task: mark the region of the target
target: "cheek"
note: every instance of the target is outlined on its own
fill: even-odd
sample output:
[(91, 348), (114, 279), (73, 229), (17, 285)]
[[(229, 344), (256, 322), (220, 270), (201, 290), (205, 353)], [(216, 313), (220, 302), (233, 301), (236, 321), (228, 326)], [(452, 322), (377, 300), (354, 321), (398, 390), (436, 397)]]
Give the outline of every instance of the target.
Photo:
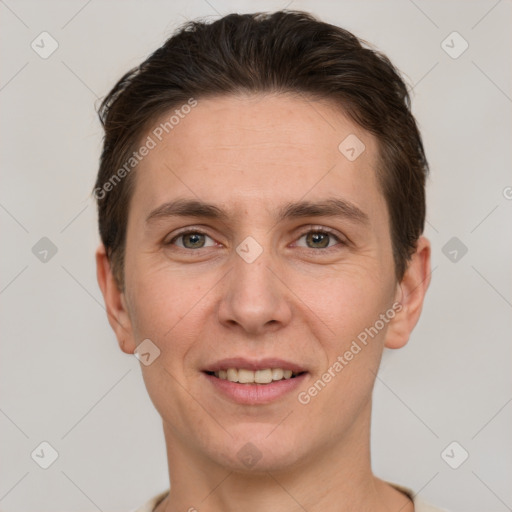
[(342, 267), (331, 269), (321, 278), (302, 280), (297, 280), (294, 286), (294, 291), (328, 327), (332, 338), (335, 333), (342, 344), (355, 337), (366, 328), (371, 326), (379, 319), (379, 315), (383, 313), (392, 305), (394, 288), (393, 277), (389, 268), (385, 268), (376, 258), (372, 257), (363, 262), (346, 264)]
[(201, 329), (204, 325), (208, 300), (207, 292), (214, 286), (217, 280), (212, 276), (197, 279), (185, 272), (171, 272), (168, 268), (164, 269), (157, 267), (139, 268), (132, 273), (131, 285), (132, 309), (132, 328), (137, 342), (147, 338), (151, 339), (159, 348), (166, 366), (177, 367), (179, 363), (183, 364), (187, 352), (195, 343), (200, 336)]
[[(343, 410), (347, 405), (342, 402), (350, 396), (349, 403), (358, 403), (358, 396), (362, 399), (371, 387), (380, 363), (387, 328), (395, 315), (393, 304), (393, 280), (389, 273), (378, 272), (377, 267), (375, 271), (356, 269), (331, 280), (330, 293), (318, 294), (318, 289), (306, 299), (308, 303), (314, 304), (314, 311), (330, 329), (322, 329), (325, 334), (318, 337), (327, 356), (326, 367), (320, 369), (320, 378), (332, 390), (344, 390), (339, 405)], [(388, 275), (385, 279), (378, 276)], [(337, 402), (339, 398), (332, 398)], [(321, 389), (323, 384), (319, 383)]]

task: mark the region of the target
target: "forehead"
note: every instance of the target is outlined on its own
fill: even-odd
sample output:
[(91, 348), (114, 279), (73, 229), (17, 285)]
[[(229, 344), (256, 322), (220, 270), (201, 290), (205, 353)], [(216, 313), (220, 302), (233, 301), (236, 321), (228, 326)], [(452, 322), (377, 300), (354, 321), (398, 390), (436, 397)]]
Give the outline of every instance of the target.
[(227, 208), (242, 208), (246, 210), (254, 204), (266, 208), (279, 202), (295, 201), (306, 196), (309, 201), (339, 191), (340, 197), (347, 197), (371, 210), (381, 208), (383, 204), (376, 178), (378, 144), (374, 137), (350, 120), (333, 101), (315, 100), (302, 95), (278, 94), (259, 94), (198, 98), (196, 107), (180, 110), (179, 106), (161, 116), (144, 135), (143, 141), (150, 137), (155, 146), (138, 165), (135, 175), (136, 184), (134, 197), (146, 213), (157, 205), (175, 197), (186, 195), (223, 204)]

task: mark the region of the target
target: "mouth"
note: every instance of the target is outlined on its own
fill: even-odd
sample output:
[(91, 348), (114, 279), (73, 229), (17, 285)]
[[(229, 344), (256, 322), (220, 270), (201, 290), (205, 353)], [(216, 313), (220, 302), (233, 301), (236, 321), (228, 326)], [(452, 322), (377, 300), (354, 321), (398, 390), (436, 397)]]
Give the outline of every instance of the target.
[(221, 380), (226, 380), (230, 382), (244, 384), (258, 384), (265, 385), (284, 380), (293, 379), (307, 372), (304, 371), (293, 371), (289, 369), (277, 368), (267, 368), (254, 371), (249, 369), (241, 368), (229, 368), (216, 371), (205, 371), (205, 373)]
[(210, 389), (226, 398), (239, 404), (252, 405), (259, 405), (268, 404), (290, 395), (298, 387), (303, 386), (309, 372), (303, 367), (291, 362), (280, 359), (267, 359), (256, 361), (243, 358), (232, 358), (219, 361), (201, 371), (212, 387)]

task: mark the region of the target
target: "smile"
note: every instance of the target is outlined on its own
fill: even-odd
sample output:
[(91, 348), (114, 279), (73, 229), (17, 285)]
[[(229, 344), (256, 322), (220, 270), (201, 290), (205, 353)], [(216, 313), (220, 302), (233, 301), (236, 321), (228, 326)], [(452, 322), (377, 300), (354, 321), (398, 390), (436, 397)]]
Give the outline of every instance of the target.
[(285, 380), (294, 378), (304, 372), (293, 372), (292, 370), (279, 368), (270, 368), (253, 371), (254, 370), (244, 369), (229, 368), (226, 370), (221, 370), (213, 372), (206, 372), (222, 380), (227, 380), (234, 383), (251, 384), (270, 384), (271, 382)]

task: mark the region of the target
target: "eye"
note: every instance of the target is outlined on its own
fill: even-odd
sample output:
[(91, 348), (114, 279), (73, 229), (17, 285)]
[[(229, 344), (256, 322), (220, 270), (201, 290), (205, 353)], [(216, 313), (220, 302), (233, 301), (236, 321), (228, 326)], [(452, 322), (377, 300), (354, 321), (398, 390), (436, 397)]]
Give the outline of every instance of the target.
[[(313, 250), (320, 249), (329, 249), (336, 245), (343, 246), (347, 244), (338, 236), (331, 231), (325, 228), (319, 228), (311, 229), (304, 232), (298, 239), (299, 241), (304, 238), (307, 244), (304, 248)], [(216, 242), (204, 232), (197, 230), (183, 231), (164, 244), (167, 245), (175, 245), (182, 249), (200, 249), (215, 246)], [(212, 242), (208, 245), (206, 243), (206, 238)]]
[(215, 245), (215, 242), (209, 236), (202, 232), (197, 230), (183, 232), (179, 234), (166, 243), (166, 245), (174, 245), (176, 240), (183, 239), (182, 245), (176, 244), (179, 247), (185, 249), (200, 249), (206, 247), (205, 242), (205, 238), (209, 238), (214, 243), (209, 246)]
[[(325, 228), (310, 229), (301, 235), (298, 240), (305, 238), (307, 244), (306, 248), (315, 250), (316, 249), (328, 249), (335, 245), (342, 244), (340, 245), (345, 245), (345, 242), (339, 237), (329, 230)], [(328, 244), (332, 241), (338, 242), (331, 245)]]

